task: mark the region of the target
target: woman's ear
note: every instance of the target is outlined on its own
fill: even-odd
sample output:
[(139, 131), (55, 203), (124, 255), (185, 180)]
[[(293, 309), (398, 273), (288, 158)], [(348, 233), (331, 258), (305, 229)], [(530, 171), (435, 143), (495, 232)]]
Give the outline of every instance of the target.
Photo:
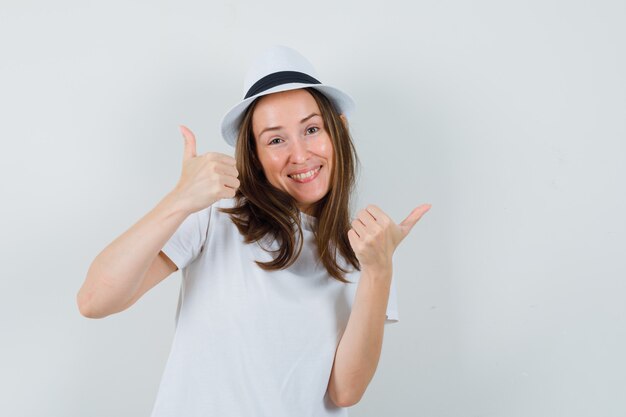
[(341, 118), (346, 129), (348, 129), (348, 124), (346, 116), (344, 114), (340, 114), (340, 118)]

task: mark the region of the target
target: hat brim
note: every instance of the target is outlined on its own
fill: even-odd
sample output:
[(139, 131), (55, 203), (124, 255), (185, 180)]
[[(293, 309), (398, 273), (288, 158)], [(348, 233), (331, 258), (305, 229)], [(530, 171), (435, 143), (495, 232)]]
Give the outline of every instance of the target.
[(349, 118), (355, 107), (355, 101), (350, 95), (334, 87), (328, 85), (320, 84), (288, 83), (277, 86), (245, 99), (234, 106), (223, 116), (221, 123), (221, 133), (225, 141), (235, 148), (239, 127), (246, 109), (256, 98), (270, 94), (285, 91), (310, 87), (318, 90), (328, 97), (338, 111)]

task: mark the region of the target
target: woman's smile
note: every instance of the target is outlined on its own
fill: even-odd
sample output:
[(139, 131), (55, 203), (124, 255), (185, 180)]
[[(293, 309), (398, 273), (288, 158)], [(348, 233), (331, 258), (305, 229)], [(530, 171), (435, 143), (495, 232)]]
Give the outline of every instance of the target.
[(312, 181), (316, 179), (322, 167), (323, 166), (318, 166), (318, 167), (302, 173), (296, 173), (288, 175), (290, 178), (296, 182), (301, 183), (307, 183)]

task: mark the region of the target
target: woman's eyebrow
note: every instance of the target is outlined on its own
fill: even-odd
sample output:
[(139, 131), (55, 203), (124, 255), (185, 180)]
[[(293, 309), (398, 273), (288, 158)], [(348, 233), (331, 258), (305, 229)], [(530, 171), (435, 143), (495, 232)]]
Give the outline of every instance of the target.
[[(276, 126), (272, 127), (269, 127), (262, 130), (259, 134), (259, 136), (261, 136), (267, 131), (279, 130), (283, 128), (282, 126)], [(300, 121), (301, 124), (305, 122), (311, 118), (315, 116), (320, 116), (319, 114), (315, 113), (311, 113), (311, 114), (307, 116)]]
[(309, 119), (315, 116), (319, 116), (319, 114), (315, 113), (313, 113), (311, 114), (300, 121), (300, 123), (304, 123), (305, 122)]

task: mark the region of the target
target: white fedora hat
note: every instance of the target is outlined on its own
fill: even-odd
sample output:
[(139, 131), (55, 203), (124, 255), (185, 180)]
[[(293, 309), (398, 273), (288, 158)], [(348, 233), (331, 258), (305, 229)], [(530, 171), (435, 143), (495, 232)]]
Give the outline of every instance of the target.
[(302, 55), (293, 49), (279, 44), (268, 49), (254, 60), (245, 78), (243, 86), (243, 99), (229, 110), (221, 120), (221, 132), (223, 137), (228, 144), (235, 146), (240, 124), (246, 109), (258, 97), (278, 92), (309, 87), (318, 90), (328, 97), (338, 111), (348, 118), (355, 107), (355, 103), (352, 97), (337, 88), (324, 84), (320, 81), (312, 64)]

